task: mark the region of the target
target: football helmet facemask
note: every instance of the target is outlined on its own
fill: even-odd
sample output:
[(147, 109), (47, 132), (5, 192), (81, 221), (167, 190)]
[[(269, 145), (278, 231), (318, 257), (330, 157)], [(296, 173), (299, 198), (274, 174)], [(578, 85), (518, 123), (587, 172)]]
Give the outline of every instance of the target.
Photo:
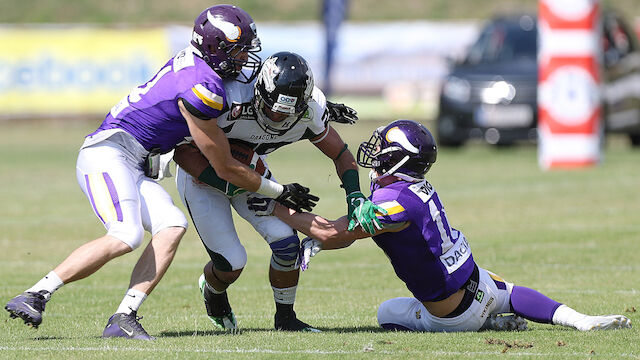
[[(201, 13), (195, 20), (192, 36), (191, 45), (196, 49), (195, 53), (201, 57), (214, 71), (223, 78), (231, 78), (243, 83), (249, 83), (254, 79), (260, 66), (261, 60), (257, 54), (261, 49), (260, 43), (254, 21), (248, 13), (238, 7), (230, 5), (217, 5), (208, 8)], [(244, 67), (247, 71), (242, 71)]]
[(369, 140), (360, 144), (357, 155), (357, 162), (359, 166), (372, 169), (370, 176), (373, 181), (379, 180), (390, 175), (395, 176), (404, 180), (414, 182), (421, 181), (432, 165), (436, 161), (437, 153), (436, 143), (431, 133), (420, 123), (410, 120), (396, 120), (386, 126), (376, 129)]
[(265, 59), (257, 78), (255, 85), (254, 98), (253, 102), (257, 116), (257, 121), (261, 128), (268, 133), (281, 136), (294, 126), (305, 114), (314, 88), (314, 81), (312, 72), (305, 59), (297, 54), (289, 52), (278, 52)]

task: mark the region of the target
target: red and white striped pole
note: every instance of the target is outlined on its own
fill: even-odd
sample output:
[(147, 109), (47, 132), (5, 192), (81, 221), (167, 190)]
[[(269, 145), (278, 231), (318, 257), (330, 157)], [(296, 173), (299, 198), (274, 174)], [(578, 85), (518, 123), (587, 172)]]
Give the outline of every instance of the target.
[(538, 19), (539, 39), (539, 50), (538, 57), (539, 75), (538, 96), (539, 118), (538, 124), (539, 142), (538, 156), (540, 166), (545, 169), (590, 167), (601, 160), (602, 116), (600, 89), (601, 46), (600, 13), (599, 0), (539, 0), (539, 15)]

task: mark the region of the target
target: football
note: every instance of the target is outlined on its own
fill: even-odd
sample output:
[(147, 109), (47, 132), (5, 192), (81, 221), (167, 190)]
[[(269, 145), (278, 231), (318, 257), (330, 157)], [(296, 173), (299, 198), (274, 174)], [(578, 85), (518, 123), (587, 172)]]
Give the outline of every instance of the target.
[(242, 163), (251, 167), (262, 176), (265, 176), (267, 172), (266, 166), (261, 157), (257, 154), (248, 146), (241, 142), (231, 139), (229, 140), (231, 156)]

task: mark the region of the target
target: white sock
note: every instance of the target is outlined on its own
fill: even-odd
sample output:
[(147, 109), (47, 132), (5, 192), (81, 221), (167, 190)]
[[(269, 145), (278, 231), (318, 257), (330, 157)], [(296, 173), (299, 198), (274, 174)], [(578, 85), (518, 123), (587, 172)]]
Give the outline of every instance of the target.
[(137, 311), (147, 296), (144, 292), (139, 291), (135, 289), (129, 289), (126, 293), (121, 303), (116, 312), (117, 313), (122, 313), (129, 314), (133, 311)]
[(276, 288), (272, 286), (273, 291), (274, 295), (274, 299), (276, 303), (289, 304), (294, 304), (297, 290), (297, 286), (290, 287), (286, 288)]
[(48, 291), (49, 293), (47, 300), (49, 299), (51, 295), (58, 289), (64, 285), (64, 284), (57, 274), (53, 271), (50, 271), (47, 275), (30, 288), (25, 291), (30, 292), (38, 292), (42, 290)]
[(561, 305), (561, 306), (557, 308), (553, 315), (552, 320), (553, 324), (561, 325), (571, 327), (575, 327), (576, 322), (583, 319), (588, 316), (584, 314), (580, 313), (569, 307), (565, 305)]

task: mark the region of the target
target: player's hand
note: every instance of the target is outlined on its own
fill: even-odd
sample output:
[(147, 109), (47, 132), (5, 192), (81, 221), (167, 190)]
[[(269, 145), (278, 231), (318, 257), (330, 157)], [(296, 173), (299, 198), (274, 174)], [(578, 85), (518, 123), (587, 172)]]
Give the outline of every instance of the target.
[(360, 192), (353, 192), (347, 196), (348, 210), (349, 222), (348, 231), (353, 231), (358, 225), (362, 226), (363, 230), (368, 233), (374, 235), (377, 228), (379, 231), (382, 227), (380, 221), (377, 217), (377, 213), (385, 215), (388, 214), (386, 210), (374, 204), (369, 200)]
[(327, 111), (329, 111), (329, 120), (340, 123), (349, 124), (354, 124), (358, 120), (358, 116), (356, 111), (352, 108), (343, 104), (335, 103), (328, 101), (326, 103)]
[(292, 209), (298, 212), (302, 212), (304, 210), (311, 211), (316, 204), (319, 198), (313, 194), (309, 193), (309, 189), (297, 183), (285, 184), (283, 193), (275, 199), (277, 201), (283, 205)]
[(322, 243), (315, 239), (309, 237), (305, 237), (301, 242), (299, 254), (298, 259), (299, 264), (302, 271), (305, 271), (308, 267), (311, 257), (314, 257), (322, 248)]
[(247, 198), (248, 209), (255, 212), (257, 216), (271, 216), (275, 207), (276, 203), (274, 199), (268, 197), (264, 197), (257, 195), (252, 195)]

